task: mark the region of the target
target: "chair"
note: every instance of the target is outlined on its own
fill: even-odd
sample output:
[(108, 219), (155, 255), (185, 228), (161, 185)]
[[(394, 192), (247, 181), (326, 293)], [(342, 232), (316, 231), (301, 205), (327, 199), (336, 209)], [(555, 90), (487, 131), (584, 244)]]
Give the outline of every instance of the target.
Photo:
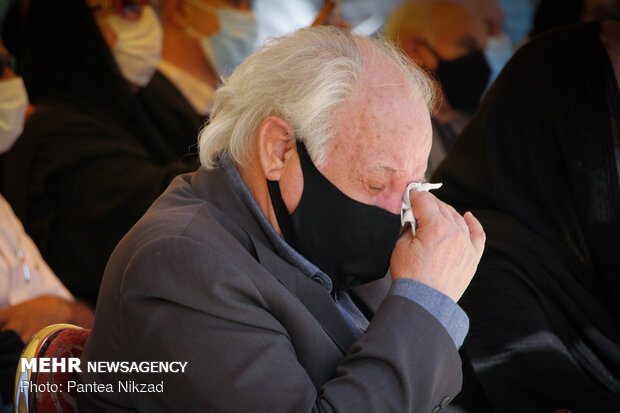
[[(14, 404), (16, 413), (65, 413), (78, 411), (75, 391), (67, 391), (67, 381), (76, 379), (74, 372), (61, 372), (49, 373), (25, 371), (21, 373), (21, 357), (30, 360), (34, 358), (61, 358), (80, 357), (89, 334), (90, 330), (69, 324), (55, 324), (44, 328), (35, 334), (26, 345), (21, 356), (16, 375)], [(36, 391), (36, 387), (42, 388), (46, 383), (62, 385), (63, 392), (43, 391)], [(29, 386), (24, 386), (23, 382), (27, 382)]]

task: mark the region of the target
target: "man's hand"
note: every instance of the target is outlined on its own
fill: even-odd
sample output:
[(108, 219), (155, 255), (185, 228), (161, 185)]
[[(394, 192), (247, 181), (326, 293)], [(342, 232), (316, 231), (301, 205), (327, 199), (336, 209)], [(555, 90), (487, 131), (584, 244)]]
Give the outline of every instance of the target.
[(0, 311), (0, 330), (13, 330), (20, 335), (25, 344), (32, 336), (36, 332), (49, 325), (59, 323), (72, 323), (87, 328), (92, 327), (93, 318), (94, 318), (92, 310), (87, 306), (79, 302), (73, 302), (60, 298), (52, 296), (41, 296), (16, 305), (12, 306)]
[(411, 191), (410, 196), (413, 212), (418, 224), (415, 237), (410, 230), (404, 232), (399, 239), (392, 254), (390, 268), (393, 279), (408, 278), (416, 280), (436, 289), (456, 301), (460, 298), (472, 279), (483, 252), (486, 237), (480, 222), (468, 211), (463, 217), (450, 206), (442, 202), (430, 193)]

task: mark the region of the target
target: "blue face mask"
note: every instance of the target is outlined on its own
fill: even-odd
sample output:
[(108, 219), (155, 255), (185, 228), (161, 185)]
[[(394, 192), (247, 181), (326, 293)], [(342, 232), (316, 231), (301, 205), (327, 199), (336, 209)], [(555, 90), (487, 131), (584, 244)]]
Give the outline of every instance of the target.
[(498, 0), (505, 16), (503, 26), (504, 30), (511, 40), (512, 44), (516, 46), (520, 46), (528, 35), (533, 26), (534, 8), (533, 3), (539, 3), (531, 0)]
[(199, 34), (192, 28), (188, 28), (188, 33), (200, 40), (203, 52), (220, 77), (229, 77), (236, 67), (242, 63), (244, 59), (254, 52), (256, 39), (258, 38), (258, 27), (253, 13), (231, 8), (217, 8), (197, 0), (184, 0), (193, 5), (218, 17), (219, 31), (216, 35), (207, 37)]
[(504, 33), (494, 36), (490, 36), (487, 41), (484, 51), (485, 56), (491, 69), (491, 73), (489, 81), (489, 86), (494, 81), (513, 54), (512, 44), (509, 37)]

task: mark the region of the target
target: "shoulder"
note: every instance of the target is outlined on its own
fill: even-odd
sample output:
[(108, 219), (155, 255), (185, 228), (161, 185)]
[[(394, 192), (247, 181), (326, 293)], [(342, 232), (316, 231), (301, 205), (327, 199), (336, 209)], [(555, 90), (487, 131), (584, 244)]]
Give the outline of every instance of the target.
[(152, 157), (135, 139), (132, 133), (119, 122), (103, 114), (97, 115), (87, 108), (79, 108), (62, 104), (39, 106), (26, 120), (23, 133), (7, 157), (12, 158), (15, 162), (6, 164), (10, 167), (20, 168), (20, 164), (24, 165), (32, 164), (32, 168), (41, 171), (56, 171), (75, 166), (81, 167), (88, 166), (90, 160), (108, 159), (118, 162), (119, 157), (127, 156), (133, 159), (151, 159)]
[[(213, 198), (226, 196), (222, 194), (215, 194), (211, 197), (202, 197), (196, 194), (192, 181), (195, 176), (202, 172), (198, 171), (194, 173), (178, 176), (155, 202), (147, 212), (120, 242), (111, 256), (106, 272), (113, 276), (131, 277), (136, 282), (148, 281), (141, 276), (148, 274), (149, 285), (154, 277), (161, 280), (173, 278), (178, 282), (184, 280), (189, 285), (195, 284), (200, 279), (224, 277), (229, 275), (242, 265), (259, 265), (254, 257), (250, 239), (241, 228), (222, 211)], [(167, 281), (160, 285), (168, 285)]]
[(100, 128), (109, 127), (116, 124), (112, 119), (105, 119), (106, 116), (85, 105), (79, 106), (72, 104), (61, 102), (46, 102), (35, 106), (34, 110), (25, 123), (25, 130), (34, 133), (41, 133), (45, 131), (52, 133), (56, 131), (62, 131), (68, 128)]
[(122, 150), (143, 153), (141, 146), (136, 144), (135, 137), (126, 127), (117, 120), (113, 118), (86, 106), (79, 107), (62, 103), (38, 105), (25, 122), (23, 134), (18, 143), (31, 152), (39, 150), (44, 155), (48, 153), (56, 155), (61, 152), (68, 157), (83, 157)]

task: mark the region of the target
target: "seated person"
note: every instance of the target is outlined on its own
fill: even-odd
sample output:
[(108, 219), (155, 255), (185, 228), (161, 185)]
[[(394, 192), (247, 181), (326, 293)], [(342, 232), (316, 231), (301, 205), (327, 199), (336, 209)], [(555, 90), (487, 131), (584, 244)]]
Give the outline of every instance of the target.
[[(159, 65), (159, 72), (175, 85), (198, 114), (204, 116), (208, 115), (211, 101), (214, 91), (224, 78), (228, 78), (234, 69), (247, 57), (255, 51), (258, 40), (258, 24), (250, 6), (250, 0), (159, 0), (159, 7), (163, 31), (162, 60)], [(315, 20), (314, 25), (331, 23), (344, 24), (339, 18), (330, 20), (333, 2), (326, 2)]]
[(256, 21), (250, 9), (249, 0), (164, 0), (159, 2), (164, 37), (163, 38), (162, 60), (158, 68), (181, 92), (197, 113), (206, 117), (215, 88), (219, 85), (222, 76), (228, 77), (234, 68), (255, 50), (257, 31)]
[(201, 169), (177, 178), (117, 246), (107, 266), (98, 303), (95, 324), (82, 356), (82, 364), (92, 361), (182, 360), (188, 363), (183, 374), (81, 372), (80, 383), (112, 385), (128, 380), (146, 384), (164, 383), (162, 393), (78, 392), (79, 408), (88, 411), (135, 411), (304, 412), (426, 412), (444, 407), (460, 389), (461, 369), (457, 350), (467, 331), (467, 318), (456, 303), (472, 277), (484, 245), (484, 231), (471, 213), (462, 216), (427, 192), (412, 192), (413, 212), (418, 221), (416, 236), (408, 227), (399, 239), (403, 194), (410, 183), (423, 179), (431, 142), (430, 108), (433, 98), (432, 83), (421, 70), (383, 41), (365, 38), (334, 27), (314, 27), (275, 40), (244, 61), (215, 95), (211, 122), (200, 134)]
[[(88, 306), (76, 301), (45, 263), (33, 242), (24, 231), (23, 227), (4, 198), (0, 194), (0, 408), (11, 401), (18, 359), (24, 344), (35, 332), (48, 325), (62, 322), (76, 324), (87, 328), (91, 327), (94, 316), (93, 312)], [(0, 40), (0, 94), (3, 98), (0, 102), (0, 155), (9, 149), (22, 132), (24, 117), (29, 102), (22, 78), (16, 76), (8, 66), (8, 55), (4, 46)]]
[(156, 70), (161, 55), (161, 28), (152, 6), (132, 8), (133, 2), (113, 2), (93, 0), (69, 0), (58, 2), (43, 0), (22, 1), (12, 9), (3, 29), (8, 49), (18, 51), (18, 65), (35, 109), (26, 122), (23, 135), (6, 156), (3, 174), (5, 183), (4, 194), (52, 269), (75, 296), (94, 304), (105, 266), (113, 248), (178, 173), (196, 169), (196, 163), (184, 160), (184, 140), (196, 141), (197, 131), (188, 132), (176, 123), (165, 124), (163, 116), (155, 116), (141, 99), (141, 87), (147, 85)]
[(512, 41), (505, 29), (506, 24), (504, 12), (499, 0), (474, 0), (475, 9), (483, 16), (487, 30), (487, 39), (484, 51), (485, 57), (490, 67), (491, 71), (489, 82), (487, 85), (487, 89), (497, 77), (514, 52)]
[(530, 34), (532, 37), (552, 29), (581, 22), (587, 22), (596, 20), (611, 19), (616, 19), (620, 18), (620, 1), (616, 0), (540, 0), (537, 5), (533, 21), (533, 27)]
[(491, 70), (484, 54), (488, 33), (488, 29), (483, 15), (476, 9), (464, 2), (453, 0), (408, 0), (397, 7), (388, 20), (385, 27), (385, 36), (400, 47), (414, 62), (434, 75), (437, 80), (436, 86), (440, 95), (439, 105), (433, 114), (433, 142), (429, 160), (429, 177), (443, 159), (453, 140), (465, 127), (478, 106), (481, 97), (489, 82)]
[(471, 209), (482, 222), (488, 238), (485, 252), (473, 281), (460, 302), (471, 319), (471, 330), (462, 350), (465, 374), (460, 412), (552, 412), (563, 407), (576, 412), (620, 412), (620, 307), (617, 295), (620, 288), (620, 191), (618, 163), (620, 127), (620, 22), (586, 24), (542, 34), (521, 48), (508, 64), (488, 93), (472, 123), (455, 142), (452, 150), (433, 178), (445, 183), (438, 193), (441, 199), (463, 209)]

